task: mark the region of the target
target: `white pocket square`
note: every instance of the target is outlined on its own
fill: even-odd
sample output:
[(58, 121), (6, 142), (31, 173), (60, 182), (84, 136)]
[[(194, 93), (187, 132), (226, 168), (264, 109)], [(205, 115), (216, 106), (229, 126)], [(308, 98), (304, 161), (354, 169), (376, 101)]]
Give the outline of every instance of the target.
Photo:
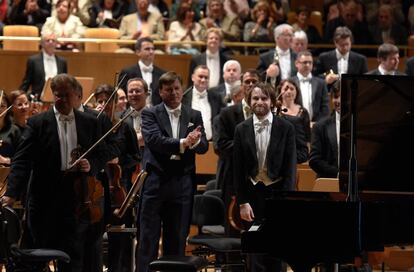
[(194, 126), (194, 123), (189, 122), (188, 126), (186, 127), (190, 127)]

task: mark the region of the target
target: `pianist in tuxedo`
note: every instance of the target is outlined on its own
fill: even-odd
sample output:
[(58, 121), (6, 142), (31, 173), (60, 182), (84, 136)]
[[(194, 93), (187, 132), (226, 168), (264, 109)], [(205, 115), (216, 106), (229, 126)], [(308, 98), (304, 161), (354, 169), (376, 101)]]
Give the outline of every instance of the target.
[[(296, 153), (295, 134), (293, 125), (286, 120), (271, 113), (276, 101), (276, 96), (272, 87), (264, 82), (254, 85), (246, 98), (254, 115), (241, 123), (236, 127), (234, 139), (234, 168), (239, 170), (234, 172), (234, 181), (237, 188), (237, 199), (240, 209), (240, 216), (246, 223), (259, 222), (264, 218), (265, 198), (271, 196), (273, 191), (291, 191), (295, 189), (296, 175)], [(280, 271), (281, 262), (269, 256), (255, 255), (249, 258), (250, 271)]]
[(392, 44), (388, 43), (384, 43), (379, 46), (377, 54), (377, 57), (379, 64), (378, 68), (375, 69), (368, 72), (367, 74), (378, 75), (405, 75), (405, 74), (398, 71), (399, 61), (399, 51), (398, 47)]
[(142, 132), (145, 142), (143, 167), (149, 173), (143, 186), (140, 201), (139, 224), (139, 237), (137, 257), (137, 269), (141, 272), (147, 272), (149, 263), (157, 258), (161, 226), (163, 237), (163, 254), (184, 256), (191, 215), (195, 180), (195, 154), (207, 153), (208, 145), (204, 131), (201, 113), (181, 103), (183, 92), (180, 77), (174, 72), (167, 72), (160, 77), (160, 95), (163, 102), (153, 107), (144, 109), (142, 113)]
[(340, 129), (340, 81), (336, 81), (331, 88), (331, 97), (334, 110), (330, 116), (323, 119), (318, 122), (316, 122), (312, 129), (311, 146), (309, 165), (317, 174), (317, 178), (336, 178), (338, 175), (338, 157), (339, 137), (338, 137)]

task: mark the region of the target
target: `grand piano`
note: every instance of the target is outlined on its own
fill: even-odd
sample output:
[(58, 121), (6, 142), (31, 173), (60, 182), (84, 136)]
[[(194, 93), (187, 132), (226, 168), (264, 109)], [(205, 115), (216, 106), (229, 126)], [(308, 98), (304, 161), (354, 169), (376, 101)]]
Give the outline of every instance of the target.
[(339, 175), (341, 193), (309, 192), (273, 192), (273, 196), (266, 200), (265, 220), (242, 234), (242, 251), (246, 253), (266, 253), (286, 261), (294, 271), (308, 271), (318, 263), (353, 263), (354, 259), (367, 251), (381, 251), (387, 245), (414, 244), (414, 77), (401, 76), (353, 75), (344, 74), (341, 81), (341, 113)]

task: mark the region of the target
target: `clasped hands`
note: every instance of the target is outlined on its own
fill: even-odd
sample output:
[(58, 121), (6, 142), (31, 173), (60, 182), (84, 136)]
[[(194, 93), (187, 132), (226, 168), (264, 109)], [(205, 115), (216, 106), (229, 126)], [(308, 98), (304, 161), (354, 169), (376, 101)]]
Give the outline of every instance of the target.
[(184, 147), (190, 147), (190, 148), (196, 144), (200, 140), (201, 136), (201, 126), (199, 126), (194, 129), (194, 130), (190, 132), (184, 140), (183, 145), (184, 143)]

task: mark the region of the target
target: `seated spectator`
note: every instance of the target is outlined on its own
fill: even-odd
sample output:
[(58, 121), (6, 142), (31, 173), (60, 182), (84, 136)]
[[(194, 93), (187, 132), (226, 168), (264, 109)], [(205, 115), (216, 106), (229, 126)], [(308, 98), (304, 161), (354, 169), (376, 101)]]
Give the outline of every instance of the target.
[(292, 51), (297, 54), (300, 52), (308, 50), (308, 39), (306, 33), (302, 30), (298, 30), (293, 33), (293, 36), (291, 46)]
[(162, 17), (160, 13), (156, 12), (149, 12), (149, 0), (136, 0), (137, 12), (124, 16), (122, 19), (120, 27), (120, 39), (131, 39), (135, 40), (142, 37), (149, 37), (154, 40), (163, 40), (165, 30)]
[[(70, 14), (79, 17), (79, 18), (85, 27), (86, 26), (90, 24), (90, 16), (89, 11), (92, 6), (92, 1), (94, 0), (69, 0), (69, 6)], [(51, 0), (52, 4), (52, 16), (56, 16), (57, 10), (57, 4), (58, 0)]]
[(172, 20), (177, 20), (177, 12), (178, 8), (181, 3), (185, 2), (191, 6), (193, 11), (194, 11), (194, 21), (198, 22), (200, 19), (200, 18), (204, 17), (205, 11), (204, 13), (205, 7), (206, 6), (202, 7), (200, 4), (198, 0), (179, 0), (174, 2), (171, 7), (170, 18)]
[(223, 41), (240, 41), (240, 27), (238, 21), (238, 17), (234, 16), (227, 15), (224, 9), (223, 0), (208, 0), (207, 5), (207, 17), (201, 20), (200, 19), (200, 23), (203, 27), (204, 34), (207, 29), (214, 27), (221, 29), (223, 34)]
[(224, 9), (227, 15), (231, 16), (235, 16), (238, 18), (239, 22), (240, 25), (244, 25), (245, 20), (249, 17), (250, 13), (249, 4), (250, 1), (244, 0), (224, 0)]
[[(177, 20), (172, 22), (169, 29), (168, 36), (168, 41), (172, 42), (195, 41), (201, 41), (201, 32), (202, 28), (200, 24), (194, 21), (194, 11), (190, 5), (186, 2), (181, 2), (177, 12)], [(168, 51), (172, 54), (190, 54), (192, 55), (199, 54), (199, 50), (195, 48), (190, 44), (180, 43), (182, 44), (170, 44)]]
[(305, 141), (309, 144), (311, 136), (310, 123), (310, 117), (308, 111), (303, 107), (300, 89), (294, 81), (290, 79), (286, 79), (281, 81), (278, 87), (278, 99), (281, 103), (281, 112), (284, 117), (293, 123), (295, 127), (299, 126), (301, 128), (300, 131), (304, 131), (305, 135)]
[(117, 0), (101, 0), (97, 3), (93, 4), (90, 10), (90, 22), (89, 27), (100, 27), (119, 28), (121, 18), (127, 13), (127, 7), (125, 3), (121, 1)]
[(377, 55), (379, 64), (378, 68), (370, 71), (366, 74), (381, 75), (403, 75), (405, 74), (398, 71), (399, 59), (399, 51), (398, 47), (392, 44), (386, 43), (379, 46)]
[[(85, 28), (80, 20), (77, 16), (70, 14), (69, 4), (70, 4), (69, 0), (58, 0), (56, 7), (56, 16), (52, 16), (48, 18), (42, 28), (41, 33), (42, 36), (53, 34), (58, 38), (81, 38), (85, 32)], [(56, 46), (57, 49), (66, 50), (71, 50), (75, 49), (75, 45), (73, 43), (69, 43), (59, 42)]]
[(299, 30), (301, 30), (305, 32), (306, 33), (308, 42), (312, 44), (317, 43), (321, 43), (322, 39), (317, 29), (313, 26), (308, 24), (309, 15), (309, 11), (307, 7), (305, 6), (301, 6), (296, 10), (297, 20), (292, 26), (293, 27), (295, 32)]
[(244, 27), (243, 38), (244, 42), (274, 42), (273, 30), (276, 26), (275, 18), (270, 15), (270, 8), (269, 4), (265, 1), (258, 1), (255, 6), (251, 13), (252, 21), (246, 23)]
[(393, 44), (402, 45), (407, 44), (407, 40), (408, 36), (407, 32), (405, 28), (402, 24), (398, 24), (393, 17), (392, 5), (384, 4), (379, 7), (377, 18), (369, 27), (370, 32), (373, 39), (373, 43), (376, 44), (389, 43)]
[(37, 27), (41, 29), (46, 20), (46, 18), (50, 16), (50, 12), (45, 5), (40, 5), (42, 2), (39, 3), (37, 0), (23, 0), (21, 1), (12, 3), (10, 12), (8, 16), (8, 20), (10, 24), (17, 25), (32, 25)]

